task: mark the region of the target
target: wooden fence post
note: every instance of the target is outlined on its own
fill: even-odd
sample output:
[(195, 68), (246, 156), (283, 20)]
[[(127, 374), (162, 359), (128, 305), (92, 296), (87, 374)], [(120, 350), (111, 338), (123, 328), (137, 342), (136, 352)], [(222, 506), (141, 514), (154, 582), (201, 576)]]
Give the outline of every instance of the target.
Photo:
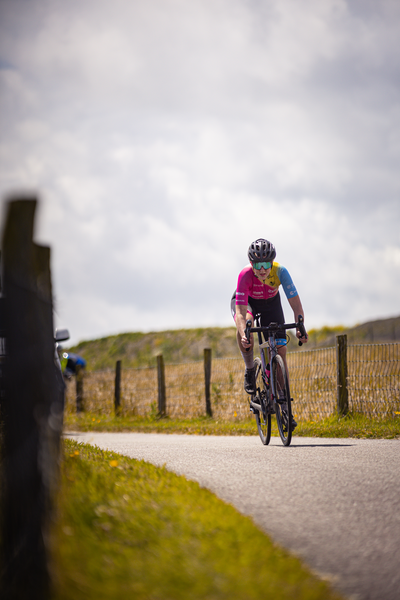
[(76, 381), (76, 409), (77, 413), (84, 412), (84, 387), (83, 383), (84, 379), (84, 368), (80, 365), (76, 365), (75, 369), (76, 369), (75, 373)]
[(19, 598), (46, 599), (50, 597), (50, 581), (47, 544), (50, 522), (50, 511), (56, 485), (64, 396), (64, 386), (61, 374), (55, 363), (55, 355), (50, 264), (50, 249), (33, 243), (34, 216), (37, 202), (35, 198), (9, 201), (2, 243), (2, 302), (5, 314), (6, 363), (1, 370), (2, 381), (1, 408), (3, 423), (2, 453), (3, 457), (2, 479), (1, 546), (3, 565), (0, 584), (3, 599)]
[(121, 360), (117, 360), (116, 363), (115, 384), (115, 415), (119, 415), (120, 414), (121, 406), (120, 400), (121, 380)]
[(163, 356), (162, 354), (157, 355), (157, 364), (158, 386), (158, 414), (161, 418), (166, 415), (166, 397), (165, 374), (165, 370)]
[(347, 379), (348, 375), (347, 356), (347, 335), (340, 335), (336, 337), (337, 374), (337, 410), (339, 415), (343, 416), (347, 414), (349, 410)]
[(205, 385), (206, 412), (207, 416), (212, 417), (211, 399), (210, 390), (211, 376), (212, 356), (212, 352), (210, 348), (204, 348), (204, 363)]

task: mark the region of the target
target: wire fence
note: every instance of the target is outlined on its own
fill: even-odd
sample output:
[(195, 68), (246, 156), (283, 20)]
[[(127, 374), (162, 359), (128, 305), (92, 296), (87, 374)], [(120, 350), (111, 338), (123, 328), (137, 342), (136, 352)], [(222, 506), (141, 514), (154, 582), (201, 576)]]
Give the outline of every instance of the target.
[[(376, 417), (392, 415), (400, 411), (400, 343), (348, 346), (348, 376), (349, 410)], [(337, 370), (336, 347), (293, 352), (287, 355), (294, 416), (301, 420), (320, 420), (335, 413), (337, 409)], [(241, 420), (251, 417), (249, 409), (249, 398), (243, 389), (244, 364), (242, 358), (221, 358), (212, 360), (211, 385), (211, 405), (214, 419)], [(170, 417), (195, 417), (205, 414), (204, 361), (176, 365), (165, 365), (166, 411)], [(121, 394), (121, 414), (146, 416), (157, 413), (158, 388), (156, 367), (136, 369), (122, 369)], [(114, 411), (114, 391), (115, 371), (85, 373), (84, 392), (84, 409), (94, 413), (111, 415)], [(75, 412), (74, 385), (68, 384), (66, 412)]]
[(387, 344), (355, 345), (348, 347), (348, 364), (349, 370), (348, 383), (350, 406), (352, 411), (366, 414), (370, 416), (389, 416), (400, 412), (400, 344), (389, 343)]
[(337, 404), (336, 391), (336, 347), (330, 347), (316, 350), (288, 353), (287, 358), (290, 380), (290, 389), (293, 400), (292, 410), (297, 420), (319, 420), (335, 414)]

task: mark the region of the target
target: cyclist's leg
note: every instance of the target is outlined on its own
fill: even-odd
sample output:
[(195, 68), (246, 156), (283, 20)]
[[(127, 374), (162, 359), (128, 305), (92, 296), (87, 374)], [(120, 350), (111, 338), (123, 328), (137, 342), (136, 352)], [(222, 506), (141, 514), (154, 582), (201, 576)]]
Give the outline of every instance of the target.
[(278, 354), (282, 357), (288, 379), (289, 381), (289, 372), (286, 358), (287, 350), (286, 346), (286, 342), (284, 343), (278, 339), (277, 342), (277, 348)]
[[(254, 353), (254, 337), (251, 338), (251, 345), (249, 348), (245, 348), (242, 343), (239, 331), (237, 329), (237, 343), (245, 364), (244, 388), (247, 393), (251, 394), (255, 393), (255, 376)], [(231, 312), (236, 324), (236, 291), (231, 300)], [(246, 320), (251, 320), (253, 325), (254, 319), (250, 305), (247, 305)]]

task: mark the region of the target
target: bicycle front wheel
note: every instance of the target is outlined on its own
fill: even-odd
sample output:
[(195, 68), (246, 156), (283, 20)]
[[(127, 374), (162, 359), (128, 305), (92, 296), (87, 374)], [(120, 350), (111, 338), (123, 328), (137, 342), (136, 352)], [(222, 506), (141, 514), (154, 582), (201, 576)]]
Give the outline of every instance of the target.
[(292, 435), (292, 417), (291, 402), (289, 386), (287, 375), (283, 359), (278, 354), (273, 358), (272, 365), (273, 394), (275, 399), (274, 405), (279, 433), (282, 441), (285, 446), (290, 446)]
[(255, 377), (256, 379), (256, 393), (252, 397), (252, 401), (260, 405), (260, 408), (255, 414), (258, 432), (261, 440), (264, 445), (268, 445), (271, 437), (271, 415), (269, 410), (268, 412), (268, 394), (262, 374), (262, 362), (257, 356), (254, 361), (256, 369)]

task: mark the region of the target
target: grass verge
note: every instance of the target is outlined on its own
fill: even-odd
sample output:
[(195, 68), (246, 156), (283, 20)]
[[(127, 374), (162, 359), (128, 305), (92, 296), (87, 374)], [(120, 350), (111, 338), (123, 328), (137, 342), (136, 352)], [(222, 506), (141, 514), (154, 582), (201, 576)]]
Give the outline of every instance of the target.
[(54, 552), (54, 600), (86, 599), (107, 600), (127, 597), (150, 600), (185, 599), (258, 599), (339, 600), (340, 596), (331, 590), (327, 583), (316, 578), (299, 560), (277, 546), (248, 519), (196, 483), (155, 466), (65, 439), (57, 518), (52, 537)]
[[(107, 416), (89, 413), (82, 413), (78, 415), (67, 415), (65, 421), (65, 429), (71, 431), (131, 431), (153, 433), (180, 433), (204, 435), (257, 435), (255, 420), (251, 418), (245, 421), (226, 421), (203, 417), (190, 419), (148, 418), (129, 416)], [(345, 417), (332, 416), (321, 421), (300, 421), (295, 431), (295, 436), (345, 438), (349, 437), (362, 438), (391, 439), (400, 437), (400, 414), (394, 418), (374, 419), (358, 414), (350, 414)], [(273, 435), (278, 435), (275, 419), (273, 417)]]
[(400, 414), (393, 418), (374, 419), (360, 414), (349, 414), (344, 417), (332, 416), (321, 421), (314, 422), (312, 421), (300, 423), (298, 428), (295, 431), (295, 435), (316, 437), (341, 438), (358, 438), (391, 439), (400, 438)]

